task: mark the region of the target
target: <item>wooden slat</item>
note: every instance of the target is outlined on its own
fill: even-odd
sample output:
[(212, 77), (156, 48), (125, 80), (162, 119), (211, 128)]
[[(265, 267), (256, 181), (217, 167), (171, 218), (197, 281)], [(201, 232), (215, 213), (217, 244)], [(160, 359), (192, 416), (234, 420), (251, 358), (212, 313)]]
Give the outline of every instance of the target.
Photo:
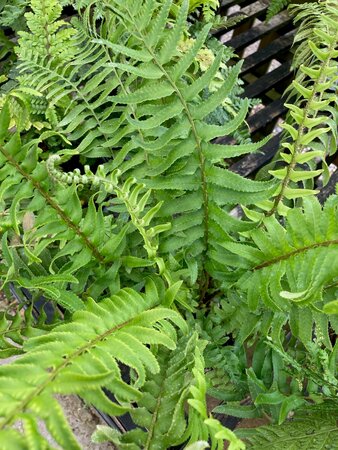
[(290, 61), (281, 65), (281, 66), (262, 76), (254, 82), (249, 84), (245, 89), (243, 95), (245, 97), (251, 98), (258, 97), (264, 93), (268, 91), (277, 85), (281, 81), (286, 79), (290, 74), (291, 63)]
[(327, 185), (321, 188), (320, 191), (317, 196), (318, 200), (323, 204), (325, 202), (329, 195), (334, 194), (336, 185), (338, 182), (338, 170), (336, 170), (331, 176), (329, 181)]
[(224, 8), (227, 8), (234, 5), (238, 5), (245, 2), (247, 0), (222, 0), (221, 3), (220, 9), (222, 13), (222, 9)]
[[(243, 14), (243, 15), (247, 16), (245, 20), (253, 18), (261, 14), (267, 10), (268, 6), (268, 4), (263, 0), (258, 0), (253, 3), (245, 7), (241, 8), (241, 10), (232, 14), (229, 16), (230, 18), (235, 16), (239, 14)], [(239, 26), (241, 25), (240, 23)]]
[(272, 31), (276, 31), (290, 22), (291, 18), (287, 12), (282, 12), (271, 19), (268, 23), (264, 22), (263, 23), (252, 28), (245, 32), (240, 34), (233, 37), (227, 41), (223, 41), (221, 37), (223, 43), (234, 48), (236, 50), (240, 50), (265, 36)]
[[(239, 16), (244, 16), (240, 22), (236, 25), (228, 26), (226, 30), (227, 34), (230, 30), (234, 30), (234, 33), (240, 35), (245, 31), (247, 31), (251, 26), (251, 22), (257, 17), (262, 17), (267, 9), (268, 5), (265, 2), (265, 0), (258, 0), (250, 4), (231, 14), (226, 16), (230, 19)], [(224, 30), (218, 30), (212, 34), (219, 39), (224, 35)], [(238, 2), (235, 3), (238, 4)]]
[(283, 36), (273, 42), (264, 48), (247, 57), (244, 62), (241, 73), (245, 73), (261, 64), (266, 62), (276, 56), (280, 52), (287, 50), (292, 44), (295, 33), (294, 29)]
[[(228, 32), (234, 28), (235, 34), (242, 34), (242, 30), (244, 27), (245, 31), (250, 27), (250, 21), (253, 21), (255, 17), (262, 16), (266, 11), (268, 6), (265, 2), (265, 0), (258, 0), (252, 3), (229, 15), (228, 16), (230, 19), (239, 16), (246, 16), (236, 25), (227, 27), (226, 31)], [(224, 35), (223, 29), (218, 31), (213, 34), (219, 39)]]
[(284, 100), (279, 99), (274, 101), (247, 119), (247, 122), (249, 126), (251, 133), (254, 133), (263, 128), (277, 118), (281, 116), (286, 112), (286, 108), (284, 105)]

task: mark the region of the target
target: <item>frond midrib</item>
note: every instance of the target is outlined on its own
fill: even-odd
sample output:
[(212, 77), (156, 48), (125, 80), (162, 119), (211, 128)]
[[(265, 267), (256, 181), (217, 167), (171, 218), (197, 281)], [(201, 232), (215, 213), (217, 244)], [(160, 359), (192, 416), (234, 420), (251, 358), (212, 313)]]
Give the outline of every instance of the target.
[[(275, 199), (273, 206), (266, 214), (267, 217), (272, 216), (277, 210), (279, 205), (283, 200), (285, 193), (290, 181), (292, 172), (296, 165), (296, 159), (299, 153), (301, 153), (305, 146), (301, 142), (301, 141), (306, 129), (305, 123), (308, 118), (308, 113), (312, 102), (318, 93), (318, 87), (320, 83), (322, 83), (326, 76), (325, 70), (333, 57), (333, 53), (335, 49), (338, 36), (338, 31), (335, 34), (335, 40), (330, 45), (328, 51), (329, 57), (320, 65), (320, 72), (312, 87), (312, 91), (310, 97), (307, 99), (305, 107), (302, 121), (299, 126), (298, 133), (294, 146), (294, 151), (292, 155), (290, 164), (287, 167), (286, 173), (281, 185), (281, 190)], [(317, 117), (318, 110), (315, 110), (313, 117)], [(324, 91), (320, 93), (319, 99), (321, 99), (324, 92)]]
[(75, 359), (80, 356), (89, 349), (93, 347), (102, 341), (115, 332), (124, 327), (130, 324), (135, 318), (133, 317), (127, 321), (113, 327), (97, 336), (88, 343), (84, 345), (72, 353), (59, 365), (52, 371), (47, 379), (39, 386), (25, 399), (21, 403), (12, 413), (8, 415), (6, 419), (0, 423), (0, 430), (3, 430), (6, 426), (11, 424), (19, 412), (23, 412), (32, 400), (40, 395), (56, 378), (61, 371)]
[(105, 257), (103, 256), (97, 248), (88, 238), (62, 209), (48, 194), (42, 187), (39, 182), (33, 179), (30, 174), (23, 170), (21, 166), (11, 156), (4, 148), (3, 146), (0, 146), (0, 151), (6, 158), (9, 162), (24, 178), (32, 183), (32, 184), (39, 192), (44, 198), (48, 204), (52, 207), (67, 226), (77, 235), (91, 252), (93, 256), (97, 259), (100, 264), (104, 264)]
[(327, 247), (331, 245), (338, 245), (338, 239), (334, 239), (336, 240), (331, 240), (319, 242), (297, 249), (291, 252), (286, 253), (277, 257), (273, 258), (258, 265), (253, 268), (252, 271), (256, 271), (272, 265), (284, 260), (286, 260), (292, 257), (310, 250), (321, 247)]

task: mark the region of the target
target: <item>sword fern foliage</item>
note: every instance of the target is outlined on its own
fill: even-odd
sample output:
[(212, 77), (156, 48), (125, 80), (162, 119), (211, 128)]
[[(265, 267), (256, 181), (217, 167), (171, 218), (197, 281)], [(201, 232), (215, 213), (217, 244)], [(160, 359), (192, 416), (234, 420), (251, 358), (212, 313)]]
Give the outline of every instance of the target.
[[(225, 67), (232, 53), (219, 45), (207, 46), (211, 26), (207, 19), (192, 38), (189, 15), (195, 6), (214, 9), (218, 3), (163, 0), (124, 0), (84, 1), (33, 0), (19, 3), (15, 14), (26, 12), (15, 51), (13, 83), (8, 82), (0, 97), (0, 224), (1, 242), (0, 275), (4, 292), (28, 290), (33, 298), (23, 314), (21, 304), (14, 315), (7, 311), (0, 314), (0, 358), (15, 356), (14, 361), (0, 366), (0, 448), (25, 450), (53, 448), (49, 441), (66, 450), (80, 447), (54, 395), (76, 393), (87, 403), (112, 416), (130, 414), (136, 427), (123, 435), (101, 425), (93, 436), (94, 443), (109, 441), (122, 449), (165, 449), (175, 446), (222, 449), (226, 440), (231, 450), (270, 445), (274, 435), (279, 445), (292, 430), (306, 430), (302, 441), (313, 443), (309, 427), (318, 428), (317, 410), (309, 405), (322, 402), (323, 411), (336, 401), (337, 387), (337, 250), (337, 196), (331, 196), (322, 207), (316, 199), (312, 180), (323, 172), (313, 167), (317, 157), (324, 158), (327, 135), (336, 137), (334, 122), (336, 103), (331, 92), (336, 82), (337, 13), (329, 0), (320, 27), (313, 25), (313, 39), (302, 45), (308, 56), (294, 81), (295, 103), (288, 102), (290, 116), (284, 127), (289, 136), (280, 155), (286, 166), (270, 171), (271, 180), (246, 179), (228, 169), (227, 160), (260, 150), (269, 138), (226, 145), (214, 144), (216, 138), (236, 135), (245, 122), (250, 104), (237, 96), (241, 63)], [(223, 402), (214, 411), (249, 418), (267, 415), (276, 424), (249, 434), (231, 432), (210, 411), (206, 392)], [(41, 295), (54, 305), (55, 319), (33, 316), (32, 308)], [(231, 118), (215, 123), (215, 112), (227, 105)], [(72, 5), (75, 15), (69, 22), (62, 15), (64, 5)], [(336, 427), (328, 416), (324, 430)], [(50, 439), (39, 433), (43, 422)]]

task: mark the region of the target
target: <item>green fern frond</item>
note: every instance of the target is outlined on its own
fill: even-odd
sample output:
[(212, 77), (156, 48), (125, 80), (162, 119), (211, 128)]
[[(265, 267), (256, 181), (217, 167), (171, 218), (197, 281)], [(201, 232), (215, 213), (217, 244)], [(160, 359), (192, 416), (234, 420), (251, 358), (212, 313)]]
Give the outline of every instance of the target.
[[(147, 255), (147, 259), (143, 259), (131, 256), (127, 256), (123, 258), (123, 262), (131, 267), (140, 267), (156, 264), (160, 274), (167, 283), (169, 288), (176, 293), (183, 282), (178, 280), (174, 280), (172, 275), (168, 269), (164, 260), (158, 254), (158, 236), (172, 227), (169, 222), (150, 226), (153, 220), (164, 202), (160, 202), (150, 208), (146, 208), (151, 193), (150, 189), (144, 193), (144, 184), (136, 184), (135, 178), (128, 178), (121, 188), (118, 183), (118, 177), (121, 173), (118, 169), (108, 176), (105, 172), (103, 165), (99, 166), (96, 174), (93, 173), (88, 166), (85, 166), (85, 174), (75, 173), (63, 173), (55, 168), (55, 163), (61, 159), (58, 155), (52, 155), (47, 162), (47, 170), (52, 177), (62, 183), (72, 184), (75, 183), (83, 185), (90, 184), (107, 192), (108, 195), (114, 193), (116, 196), (116, 203), (122, 203), (113, 209), (121, 212), (126, 209), (130, 217), (132, 223), (142, 237)], [(171, 300), (166, 302), (166, 306), (170, 306), (174, 298), (173, 296)], [(180, 295), (180, 301), (184, 303), (184, 296)]]
[[(177, 205), (176, 213), (181, 214), (173, 219), (173, 227), (162, 240), (161, 252), (168, 253), (190, 247), (194, 256), (207, 255), (217, 234), (211, 232), (218, 220), (212, 218), (213, 204), (222, 209), (226, 204), (230, 204), (237, 193), (243, 203), (251, 203), (258, 199), (266, 198), (273, 188), (273, 182), (263, 183), (246, 180), (210, 162), (209, 155), (214, 152), (210, 141), (216, 137), (232, 133), (245, 118), (247, 107), (246, 102), (237, 116), (231, 121), (223, 126), (209, 125), (203, 119), (217, 107), (232, 90), (240, 68), (239, 64), (229, 72), (229, 77), (219, 89), (205, 100), (200, 94), (210, 85), (221, 64), (222, 52), (215, 55), (208, 68), (199, 79), (190, 79), (190, 69), (199, 50), (204, 44), (209, 27), (205, 27), (189, 50), (177, 63), (173, 54), (170, 60), (162, 56), (168, 40), (173, 39), (172, 32), (177, 43), (183, 30), (175, 28), (171, 31), (157, 29), (157, 37), (154, 41), (152, 28), (143, 30), (136, 25), (142, 19), (131, 12), (131, 6), (128, 2), (114, 9), (120, 12), (129, 30), (133, 29), (137, 40), (128, 46), (115, 45), (101, 40), (102, 46), (115, 50), (122, 61), (128, 58), (129, 65), (138, 69), (143, 64), (151, 64), (162, 75), (156, 82), (144, 75), (141, 84), (127, 94), (121, 83), (121, 93), (113, 97), (113, 101), (125, 108), (133, 107), (133, 114), (138, 118), (128, 117), (126, 123), (116, 136), (103, 145), (122, 145), (124, 161), (119, 158), (108, 165), (111, 169), (118, 168), (127, 176), (131, 175), (153, 190), (158, 199), (169, 198), (171, 203)], [(227, 157), (255, 151), (259, 146), (215, 146), (215, 150)], [(126, 72), (125, 66), (118, 66), (124, 70), (120, 75), (124, 85), (132, 87), (137, 72), (130, 74), (130, 69)], [(168, 2), (156, 11), (155, 17), (159, 20), (167, 14)], [(186, 20), (187, 10), (185, 1), (177, 18)], [(158, 214), (166, 216), (163, 208)], [(189, 224), (188, 218), (193, 216), (194, 220)], [(128, 135), (132, 138), (132, 143), (126, 139)], [(160, 106), (161, 114), (157, 113)]]
[[(89, 295), (94, 294), (99, 295), (108, 287), (113, 294), (119, 287), (117, 272), (124, 247), (124, 237), (128, 228), (128, 224), (120, 223), (118, 229), (112, 225), (112, 217), (103, 215), (102, 206), (95, 203), (96, 194), (89, 196), (88, 205), (83, 209), (76, 184), (65, 188), (59, 184), (55, 186), (49, 178), (45, 163), (39, 161), (40, 150), (36, 141), (23, 146), (17, 133), (9, 136), (9, 141), (0, 147), (1, 185), (1, 209), (8, 215), (10, 223), (6, 226), (12, 230), (2, 235), (3, 257), (7, 265), (6, 283), (11, 281), (31, 289), (41, 289), (48, 297), (62, 304), (69, 310), (78, 309), (82, 303), (75, 294), (82, 292), (85, 285)], [(42, 283), (31, 274), (35, 264), (43, 264), (42, 273), (49, 278)], [(1, 115), (2, 124), (5, 130), (10, 120), (7, 108), (3, 108)], [(12, 247), (10, 237), (14, 233), (16, 237), (16, 246)], [(67, 283), (73, 283), (73, 292), (66, 292)], [(103, 277), (109, 265), (111, 273), (109, 278)], [(21, 204), (26, 204), (26, 213), (19, 210)], [(80, 278), (74, 280), (74, 273)], [(47, 286), (54, 281), (56, 285)]]
[(266, 19), (268, 22), (273, 17), (283, 10), (288, 6), (291, 1), (292, 0), (270, 0), (270, 1), (267, 12)]
[[(307, 34), (306, 21), (302, 24), (305, 28), (298, 33), (296, 41), (303, 41), (298, 49), (302, 56), (302, 61), (295, 79), (292, 84), (292, 89), (297, 99), (295, 103), (285, 103), (289, 110), (289, 118), (283, 126), (287, 133), (287, 138), (282, 145), (286, 150), (280, 155), (287, 164), (284, 168), (268, 172), (281, 181), (279, 186), (274, 195), (274, 203), (267, 215), (272, 215), (276, 210), (281, 213), (280, 204), (285, 199), (291, 200), (318, 193), (314, 189), (305, 189), (312, 186), (313, 178), (319, 176), (325, 169), (311, 170), (314, 163), (314, 159), (320, 157), (324, 160), (327, 153), (334, 153), (337, 145), (328, 143), (332, 134), (332, 141), (336, 142), (337, 132), (335, 97), (330, 90), (338, 82), (338, 66), (337, 62), (338, 50), (338, 16), (337, 9), (331, 5), (329, 0), (318, 5), (303, 5), (298, 11), (299, 18), (304, 17), (304, 11), (316, 10), (317, 6), (321, 12), (311, 16), (309, 20), (314, 22), (310, 28), (310, 34)], [(310, 170), (297, 170), (300, 164), (306, 163)], [(303, 53), (304, 47), (311, 57), (306, 57)], [(299, 182), (304, 188), (299, 188)], [(313, 40), (308, 36), (317, 38)]]
[[(44, 96), (45, 105), (42, 111), (46, 113), (52, 109), (56, 109), (57, 117), (61, 116), (62, 118), (51, 124), (56, 131), (66, 135), (68, 140), (77, 143), (74, 152), (78, 152), (90, 157), (111, 156), (112, 152), (111, 148), (102, 148), (102, 143), (106, 143), (109, 136), (115, 132), (121, 121), (120, 119), (113, 119), (114, 107), (109, 96), (118, 84), (117, 78), (108, 76), (115, 71), (110, 67), (105, 66), (110, 60), (103, 49), (98, 48), (82, 29), (78, 21), (76, 36), (72, 36), (72, 48), (76, 54), (69, 62), (69, 57), (48, 56), (42, 56), (28, 48), (24, 57), (19, 62), (21, 89), (33, 89)], [(84, 73), (81, 68), (89, 65), (91, 69)], [(110, 124), (104, 128), (105, 121)], [(63, 48), (65, 43), (60, 44)]]
[[(333, 282), (336, 282), (338, 276), (337, 255), (338, 235), (334, 225), (337, 217), (337, 201), (336, 197), (331, 197), (327, 202), (322, 210), (318, 201), (313, 198), (304, 199), (304, 206), (302, 211), (299, 207), (289, 212), (285, 226), (281, 225), (274, 217), (267, 218), (264, 222), (265, 229), (261, 228), (250, 232), (252, 243), (240, 243), (224, 242), (222, 246), (236, 256), (236, 263), (232, 264), (228, 258), (230, 266), (235, 267), (238, 279), (237, 287), (246, 293), (248, 304), (251, 310), (256, 310), (261, 302), (268, 308), (276, 312), (289, 312), (291, 326), (294, 334), (300, 338), (305, 345), (312, 340), (312, 333), (313, 323), (316, 319), (318, 308), (323, 300), (323, 290)], [(317, 323), (317, 336), (324, 341), (326, 345), (331, 346), (328, 336), (327, 320), (326, 316), (321, 316), (325, 323)]]
[(297, 411), (292, 419), (288, 420), (281, 426), (269, 426), (259, 427), (254, 430), (241, 430), (239, 434), (248, 441), (248, 449), (259, 450), (270, 449), (275, 450), (296, 448), (300, 450), (307, 450), (330, 449), (334, 450), (338, 448), (337, 441), (337, 437), (338, 429), (336, 424), (337, 420), (337, 404), (334, 402), (323, 402), (325, 403)]
[[(292, 64), (294, 68), (298, 68), (302, 65), (311, 67), (316, 59), (315, 55), (313, 54), (307, 40), (313, 41), (318, 47), (323, 43), (321, 33), (332, 33), (337, 26), (331, 20), (335, 21), (337, 14), (335, 6), (331, 0), (326, 0), (324, 1), (306, 2), (301, 5), (295, 4), (290, 5), (289, 10), (294, 19), (294, 23), (298, 25), (298, 29), (294, 39), (295, 51)], [(298, 78), (301, 74), (297, 74)], [(329, 22), (326, 21), (328, 17)]]
[(56, 61), (66, 62), (67, 60), (71, 59), (74, 54), (72, 43), (72, 37), (76, 34), (76, 30), (70, 26), (67, 22), (59, 19), (62, 11), (62, 8), (58, 0), (33, 0), (29, 1), (32, 11), (25, 14), (28, 28), (31, 32), (19, 31), (19, 44), (18, 53), (20, 58), (24, 60), (30, 59), (32, 52), (38, 57), (46, 58), (46, 62), (52, 58)]
[[(198, 344), (197, 333), (189, 337), (184, 337), (179, 340), (175, 351), (162, 352), (158, 357), (158, 361), (161, 367), (161, 371), (146, 382), (142, 389), (143, 396), (138, 402), (137, 407), (131, 410), (131, 415), (135, 424), (139, 427), (122, 435), (115, 433), (115, 437), (111, 436), (110, 441), (118, 445), (121, 450), (130, 448), (130, 442), (134, 442), (137, 436), (137, 443), (134, 449), (150, 449), (155, 441), (158, 449), (166, 450), (169, 446), (181, 444), (187, 425), (184, 412), (184, 406), (189, 395), (189, 389), (194, 377), (192, 372), (195, 365), (195, 349)], [(100, 436), (105, 440), (105, 436), (100, 429), (94, 436), (94, 442), (102, 442)]]
[[(140, 399), (141, 395), (140, 389), (146, 381), (146, 371), (155, 374), (161, 370), (154, 353), (147, 347), (160, 345), (175, 350), (175, 331), (170, 321), (186, 332), (186, 324), (177, 312), (156, 306), (159, 302), (157, 291), (152, 288), (151, 294), (141, 295), (130, 289), (122, 290), (116, 295), (97, 304), (91, 299), (87, 301), (86, 309), (74, 314), (72, 322), (59, 325), (47, 334), (31, 338), (24, 344), (24, 349), (27, 353), (14, 362), (0, 368), (0, 377), (2, 381), (0, 391), (0, 441), (6, 444), (8, 436), (12, 436), (15, 442), (22, 442), (21, 432), (10, 427), (21, 417), (30, 421), (32, 434), (38, 442), (42, 440), (37, 429), (37, 420), (43, 420), (52, 437), (62, 448), (73, 449), (80, 449), (53, 395), (57, 393), (78, 393), (89, 403), (110, 415), (119, 415), (131, 409), (130, 402)], [(122, 380), (118, 362), (128, 365), (135, 374), (133, 382), (129, 385)], [(115, 394), (117, 401), (112, 403), (102, 392), (103, 386)], [(26, 428), (22, 434), (28, 436), (29, 432)]]
[[(205, 399), (206, 387), (203, 359), (201, 355), (201, 349), (204, 345), (203, 341), (198, 341), (196, 332), (193, 335), (179, 339), (175, 352), (163, 352), (159, 357), (161, 372), (146, 383), (142, 389), (143, 397), (138, 403), (138, 407), (131, 410), (131, 415), (134, 421), (140, 428), (129, 431), (122, 435), (106, 427), (100, 427), (94, 435), (94, 442), (98, 443), (108, 441), (115, 443), (122, 449), (128, 449), (133, 441), (138, 443), (134, 445), (134, 449), (152, 449), (155, 442), (158, 449), (165, 450), (171, 445), (188, 444), (197, 440), (206, 440), (211, 439), (211, 449), (220, 450), (224, 448), (224, 441), (230, 441), (229, 449), (236, 450), (244, 450), (246, 445), (237, 438), (233, 432), (224, 427), (216, 420), (208, 416)], [(186, 400), (189, 404), (188, 417), (185, 417), (185, 409)]]
[(196, 360), (196, 366), (193, 370), (195, 381), (190, 389), (191, 397), (188, 401), (190, 407), (189, 412), (189, 422), (187, 436), (191, 437), (189, 443), (196, 441), (205, 440), (211, 441), (211, 450), (222, 450), (224, 447), (224, 441), (229, 441), (229, 450), (245, 450), (246, 446), (235, 434), (235, 433), (222, 425), (219, 421), (208, 414), (206, 399), (207, 385), (205, 375), (204, 359), (199, 353)]

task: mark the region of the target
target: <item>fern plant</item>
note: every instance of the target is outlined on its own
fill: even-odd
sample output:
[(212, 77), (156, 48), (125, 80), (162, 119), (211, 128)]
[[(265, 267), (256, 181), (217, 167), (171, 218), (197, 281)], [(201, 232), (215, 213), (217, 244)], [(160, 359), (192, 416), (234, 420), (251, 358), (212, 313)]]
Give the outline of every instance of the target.
[[(302, 20), (305, 10), (307, 16), (294, 42), (302, 41), (295, 54), (294, 65), (299, 68), (292, 85), (297, 97), (295, 103), (287, 103), (290, 112), (289, 119), (283, 126), (287, 133), (287, 137), (282, 145), (286, 150), (279, 155), (287, 164), (284, 168), (269, 171), (275, 177), (281, 180), (280, 185), (275, 193), (273, 205), (267, 214), (271, 215), (277, 210), (283, 199), (293, 200), (309, 195), (317, 194), (311, 187), (311, 181), (325, 170), (310, 170), (314, 163), (314, 159), (320, 157), (324, 160), (326, 155), (336, 152), (337, 129), (335, 104), (337, 100), (329, 88), (337, 83), (337, 64), (336, 59), (338, 52), (337, 10), (329, 0), (320, 5), (305, 4), (299, 9), (295, 20)], [(309, 170), (296, 171), (300, 164), (306, 164)], [(299, 189), (297, 183), (302, 183), (305, 189)], [(308, 22), (312, 23), (310, 28)]]
[[(68, 112), (59, 124), (57, 131), (67, 135), (67, 139), (79, 138), (96, 123), (96, 127), (87, 133), (75, 151), (87, 157), (107, 156), (111, 154), (111, 147), (119, 149), (115, 158), (107, 167), (111, 170), (119, 169), (124, 177), (133, 176), (155, 192), (159, 200), (169, 193), (176, 202), (176, 213), (180, 215), (173, 221), (172, 229), (163, 240), (161, 252), (176, 251), (187, 244), (185, 236), (189, 234), (194, 242), (193, 257), (201, 255), (202, 267), (212, 254), (211, 249), (217, 244), (211, 230), (220, 226), (218, 217), (222, 212), (224, 205), (233, 204), (234, 192), (238, 193), (241, 203), (250, 203), (267, 198), (274, 182), (261, 183), (243, 179), (217, 165), (222, 158), (236, 156), (257, 150), (265, 141), (255, 144), (247, 144), (236, 146), (217, 146), (217, 154), (209, 143), (213, 138), (234, 131), (244, 119), (247, 107), (245, 103), (237, 116), (225, 126), (206, 125), (203, 119), (218, 106), (233, 88), (239, 69), (239, 64), (230, 73), (228, 79), (220, 88), (205, 100), (198, 95), (210, 84), (219, 68), (222, 56), (220, 52), (204, 75), (189, 84), (190, 68), (197, 53), (205, 41), (209, 27), (205, 27), (188, 53), (178, 62), (175, 49), (181, 38), (187, 16), (187, 2), (180, 11), (176, 27), (169, 31), (163, 27), (163, 37), (154, 35), (158, 32), (153, 25), (148, 38), (131, 13), (127, 4), (123, 8), (123, 22), (119, 25), (135, 33), (138, 39), (129, 46), (113, 43), (106, 39), (96, 37), (90, 45), (89, 53), (102, 62), (100, 55), (104, 55), (107, 65), (102, 74), (94, 73), (94, 79), (88, 81), (91, 90), (97, 99), (94, 103), (100, 109), (99, 116), (94, 110), (88, 111), (91, 100), (88, 89), (76, 88), (86, 102), (76, 105), (77, 94), (73, 95)], [(61, 81), (56, 69), (42, 77), (42, 83), (36, 84), (36, 63), (29, 61), (21, 67), (35, 75), (24, 75), (28, 87), (44, 92), (47, 87), (57, 86), (47, 99), (55, 95), (58, 101), (72, 92), (66, 89), (66, 76)], [(157, 16), (156, 28), (163, 26), (168, 18), (170, 6), (168, 1), (160, 10), (154, 9), (153, 14)], [(121, 93), (108, 97), (102, 110), (101, 100), (108, 90), (121, 89)], [(170, 220), (172, 212), (163, 207), (159, 213), (165, 221)], [(76, 62), (76, 67), (87, 63), (82, 55)], [(123, 113), (112, 118), (113, 111), (122, 109)], [(109, 74), (117, 74), (109, 82), (105, 78)], [(116, 63), (112, 59), (110, 52), (115, 52)], [(142, 75), (142, 86), (137, 88), (138, 82)], [(85, 82), (81, 77), (78, 82), (79, 86)], [(41, 70), (45, 72), (45, 65), (41, 64)], [(128, 57), (128, 65), (123, 62)], [(186, 180), (182, 186), (182, 176)], [(115, 134), (116, 126), (120, 130)], [(89, 33), (97, 33), (90, 29)], [(157, 113), (161, 106), (161, 114)]]
[(257, 449), (272, 448), (270, 449), (290, 448), (305, 449), (325, 447), (332, 449), (337, 448), (336, 439), (337, 428), (336, 425), (336, 415), (337, 411), (336, 404), (334, 402), (320, 405), (298, 411), (292, 421), (285, 423), (282, 427), (274, 426), (267, 426), (258, 428), (254, 433), (241, 431), (241, 435), (246, 437), (250, 444), (249, 448)]
[[(259, 430), (244, 443), (210, 414), (206, 400), (207, 391), (223, 402), (214, 412), (249, 417), (266, 415), (280, 426), (281, 437), (299, 422), (288, 422), (295, 409), (307, 406), (310, 418), (302, 426), (317, 420), (309, 407), (315, 401), (329, 408), (337, 393), (335, 334), (338, 328), (335, 299), (337, 294), (337, 196), (332, 196), (322, 208), (314, 196), (313, 179), (324, 172), (313, 167), (317, 157), (325, 158), (327, 135), (335, 136), (335, 100), (331, 92), (336, 82), (337, 31), (335, 7), (326, 0), (323, 17), (313, 14), (309, 20), (313, 41), (301, 44), (299, 54), (309, 55), (294, 79), (295, 103), (287, 102), (290, 113), (285, 129), (289, 136), (281, 156), (286, 166), (270, 171), (271, 180), (245, 179), (227, 169), (227, 159), (257, 151), (270, 137), (255, 143), (246, 140), (233, 145), (215, 145), (214, 138), (237, 134), (247, 115), (249, 101), (238, 97), (240, 64), (224, 67), (232, 53), (209, 41), (210, 23), (192, 29), (188, 22), (193, 2), (164, 0), (127, 0), (83, 1), (31, 0), (26, 16), (27, 30), (19, 32), (15, 81), (2, 95), (0, 122), (0, 177), (1, 251), (0, 274), (4, 288), (30, 289), (34, 300), (43, 294), (62, 313), (54, 323), (36, 322), (28, 308), (24, 317), (5, 313), (0, 317), (0, 356), (19, 355), (18, 360), (0, 367), (0, 442), (9, 448), (48, 448), (47, 440), (39, 433), (39, 422), (44, 421), (50, 435), (61, 448), (80, 448), (53, 394), (77, 393), (88, 403), (111, 415), (130, 413), (137, 428), (122, 435), (102, 426), (94, 435), (95, 442), (111, 441), (120, 448), (162, 448), (184, 444), (191, 448), (222, 448), (227, 440), (232, 450), (268, 443), (274, 428)], [(71, 4), (78, 13), (71, 23), (61, 19), (64, 4)], [(216, 124), (215, 119), (226, 102), (231, 113)], [(308, 37), (306, 23), (296, 39)], [(121, 364), (127, 368), (128, 381), (121, 376)], [(116, 400), (108, 400), (103, 391), (110, 390)], [(22, 432), (13, 426), (21, 420), (25, 426)], [(242, 210), (248, 219), (234, 213)], [(217, 2), (202, 2), (213, 7)]]
[[(25, 344), (26, 354), (17, 361), (8, 366), (2, 367), (0, 377), (4, 380), (11, 376), (12, 380), (11, 386), (7, 383), (7, 389), (2, 391), (0, 433), (1, 442), (17, 443), (18, 448), (26, 448), (25, 441), (17, 431), (7, 429), (17, 418), (22, 417), (28, 434), (33, 432), (39, 445), (46, 444), (45, 439), (37, 435), (37, 418), (44, 420), (49, 431), (57, 443), (63, 448), (80, 448), (70, 430), (57, 403), (53, 398), (53, 392), (66, 393), (73, 390), (73, 386), (89, 402), (98, 406), (101, 410), (113, 415), (130, 410), (128, 402), (136, 400), (141, 395), (138, 388), (144, 384), (146, 369), (153, 373), (159, 372), (159, 366), (152, 352), (147, 348), (146, 344), (159, 344), (175, 349), (175, 330), (163, 320), (170, 319), (185, 330), (185, 324), (176, 312), (157, 307), (158, 298), (153, 286), (150, 294), (143, 296), (131, 290), (120, 291), (118, 295), (98, 304), (88, 299), (86, 309), (73, 318), (71, 323), (59, 325), (50, 333), (29, 339)], [(117, 360), (135, 369), (136, 378), (132, 386), (122, 380)], [(116, 404), (108, 400), (102, 391), (102, 387), (109, 387), (119, 400)], [(30, 368), (30, 377), (22, 376)], [(156, 324), (162, 326), (157, 330)]]
[(25, 0), (17, 0), (10, 2), (6, 0), (2, 0), (0, 4), (0, 22), (3, 27), (10, 27), (16, 30), (22, 29), (25, 25), (25, 21), (23, 16), (26, 10), (27, 4), (28, 2)]
[(289, 5), (291, 0), (271, 0), (269, 5), (268, 8), (266, 18), (267, 21), (271, 20), (273, 17), (283, 10)]
[[(259, 183), (241, 178), (218, 165), (222, 158), (243, 154), (258, 149), (263, 143), (234, 146), (210, 146), (210, 141), (218, 136), (231, 133), (243, 120), (247, 109), (245, 104), (237, 117), (224, 126), (207, 125), (203, 120), (231, 90), (239, 70), (239, 66), (235, 67), (222, 87), (205, 100), (200, 98), (199, 93), (210, 84), (221, 62), (221, 51), (216, 57), (209, 69), (197, 80), (189, 84), (184, 74), (192, 64), (194, 56), (205, 40), (208, 28), (201, 32), (191, 50), (170, 69), (175, 43), (179, 42), (181, 29), (176, 27), (163, 44), (159, 36), (148, 35), (140, 30), (126, 4), (124, 18), (127, 22), (128, 29), (133, 29), (138, 38), (131, 54), (129, 47), (113, 47), (123, 58), (130, 56), (128, 67), (120, 63), (113, 63), (116, 67), (132, 73), (124, 81), (128, 86), (138, 72), (137, 68), (142, 59), (146, 58), (158, 71), (157, 92), (154, 91), (154, 81), (143, 76), (142, 86), (134, 92), (115, 96), (115, 101), (121, 104), (131, 105), (139, 119), (128, 119), (123, 132), (133, 136), (132, 143), (128, 140), (124, 158), (128, 155), (128, 159), (120, 162), (119, 157), (109, 166), (113, 169), (119, 167), (123, 174), (133, 175), (156, 193), (159, 199), (169, 196), (171, 200), (168, 204), (175, 204), (175, 213), (177, 217), (172, 220), (172, 229), (163, 237), (161, 251), (167, 253), (177, 252), (183, 247), (187, 247), (187, 236), (194, 243), (190, 251), (194, 257), (201, 258), (202, 270), (208, 260), (212, 255), (211, 248), (217, 245), (217, 239), (212, 229), (220, 227), (216, 214), (222, 214), (222, 206), (231, 203), (236, 191), (243, 204), (267, 197), (267, 191), (274, 186), (269, 183)], [(153, 100), (157, 103), (158, 97), (163, 98), (160, 115), (157, 107), (150, 108), (149, 102)], [(174, 211), (164, 206), (159, 213), (163, 218), (170, 217)], [(187, 13), (186, 8), (182, 7), (178, 20), (184, 21)], [(167, 13), (164, 4), (163, 17), (159, 14), (158, 19), (165, 20)], [(140, 49), (145, 53), (148, 57), (139, 55)], [(103, 46), (109, 46), (108, 41), (102, 41)], [(162, 130), (158, 138), (155, 129)], [(159, 57), (156, 52), (158, 45), (160, 49)], [(149, 136), (146, 130), (152, 130)], [(223, 228), (223, 235), (227, 232)]]

